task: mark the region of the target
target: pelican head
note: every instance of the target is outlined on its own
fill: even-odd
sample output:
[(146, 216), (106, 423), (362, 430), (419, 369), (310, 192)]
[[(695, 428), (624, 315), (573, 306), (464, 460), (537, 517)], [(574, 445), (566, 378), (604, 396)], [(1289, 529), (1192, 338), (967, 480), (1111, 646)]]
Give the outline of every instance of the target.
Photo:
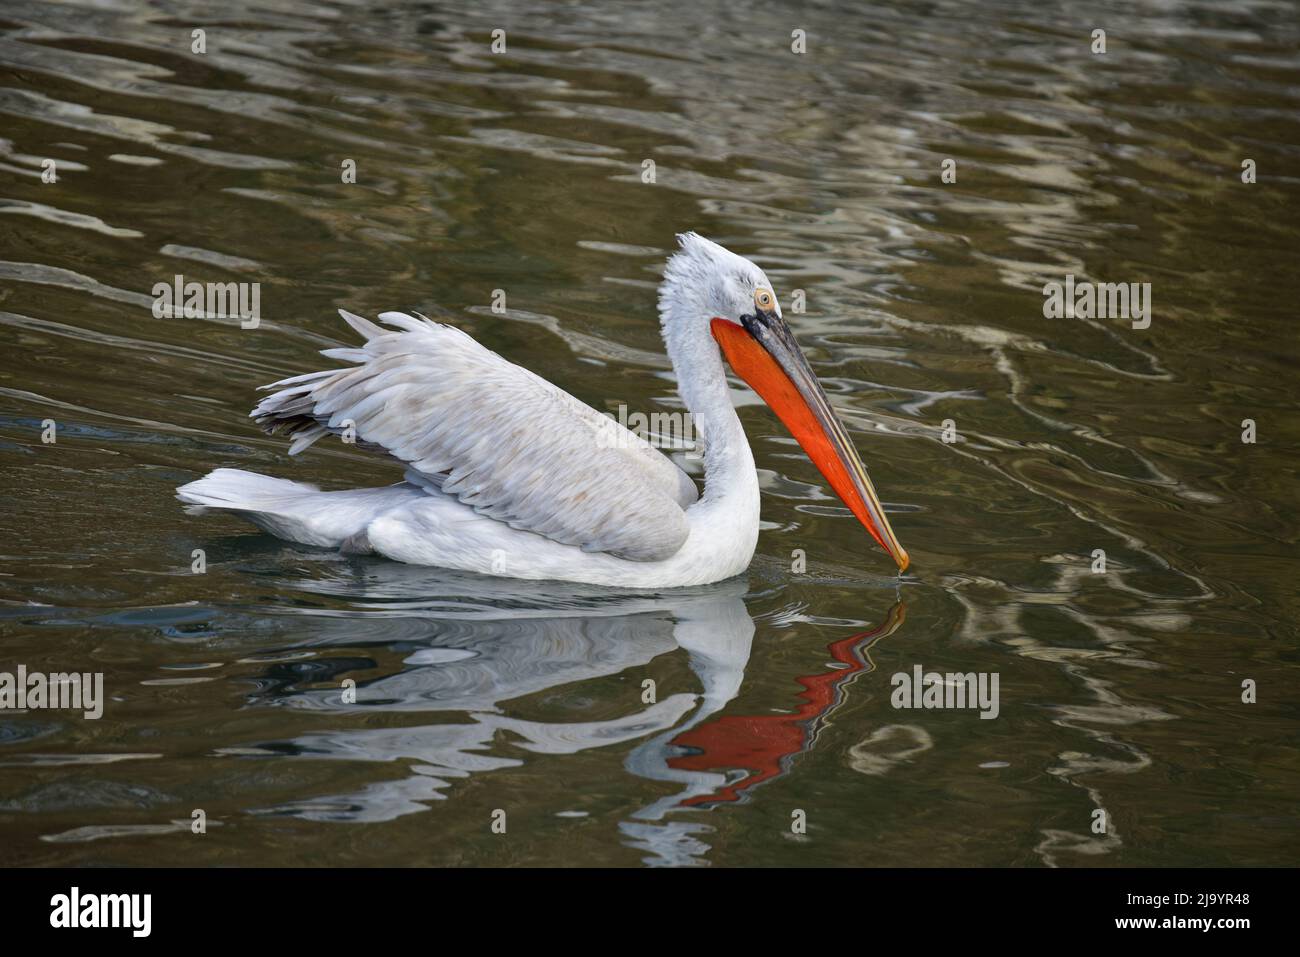
[(844, 503), (903, 571), (910, 559), (894, 534), (861, 459), (782, 315), (773, 285), (759, 266), (692, 232), (677, 236), (681, 249), (668, 260), (660, 295), (660, 313), (671, 353), (676, 339), (694, 347), (706, 341), (705, 327), (733, 370), (771, 407)]

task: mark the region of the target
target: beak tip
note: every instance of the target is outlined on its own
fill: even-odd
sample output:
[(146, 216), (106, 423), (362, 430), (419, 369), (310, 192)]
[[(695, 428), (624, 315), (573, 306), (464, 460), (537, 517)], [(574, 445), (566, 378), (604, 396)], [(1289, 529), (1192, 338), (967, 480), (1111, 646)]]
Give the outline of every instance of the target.
[(900, 547), (898, 555), (896, 558), (900, 574), (906, 571), (910, 564), (910, 558), (907, 552)]

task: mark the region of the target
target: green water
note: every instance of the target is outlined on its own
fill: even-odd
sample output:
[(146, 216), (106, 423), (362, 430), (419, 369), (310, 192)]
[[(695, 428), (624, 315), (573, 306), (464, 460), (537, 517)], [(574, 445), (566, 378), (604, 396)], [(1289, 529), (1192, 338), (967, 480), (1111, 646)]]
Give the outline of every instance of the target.
[[(1300, 24), (1290, 3), (801, 5), (597, 4), (63, 4), (9, 0), (0, 24), (0, 670), (103, 672), (106, 701), (99, 721), (68, 711), (0, 712), (0, 864), (1224, 865), (1297, 861), (1297, 305), (1300, 298)], [(903, 582), (761, 403), (741, 407), (764, 485), (764, 529), (748, 576), (709, 588), (641, 595), (494, 582), (289, 546), (231, 519), (186, 517), (172, 490), (216, 466), (240, 467), (339, 488), (397, 481), (387, 463), (334, 443), (293, 459), (246, 418), (260, 384), (320, 367), (318, 349), (351, 341), (334, 311), (415, 310), (452, 323), (602, 410), (675, 411), (675, 389), (657, 331), (654, 289), (675, 232), (693, 227), (764, 266), (802, 344), (848, 425), (914, 564)], [(199, 281), (260, 283), (262, 323), (152, 317), (152, 286), (179, 273)], [(1000, 711), (894, 709), (891, 675), (923, 669), (999, 675)], [(1066, 279), (1150, 284), (1151, 321), (1043, 317), (1043, 284)]]

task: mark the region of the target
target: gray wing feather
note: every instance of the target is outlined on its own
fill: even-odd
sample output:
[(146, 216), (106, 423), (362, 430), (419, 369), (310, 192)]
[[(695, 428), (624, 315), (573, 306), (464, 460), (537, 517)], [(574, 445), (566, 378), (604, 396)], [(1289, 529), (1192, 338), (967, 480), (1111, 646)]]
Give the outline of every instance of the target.
[(323, 354), (355, 365), (292, 377), (263, 388), (275, 390), (250, 415), (268, 432), (282, 431), (292, 438), (290, 454), (297, 454), (327, 434), (344, 435), (350, 424), (358, 447), (387, 453), (407, 465), (407, 480), (431, 492), (452, 494), (484, 515), (560, 542), (637, 561), (661, 561), (679, 550), (689, 532), (685, 509), (699, 497), (694, 484), (674, 463), (647, 442), (545, 380), (491, 352), (456, 328), (392, 311), (378, 316), (391, 330), (341, 310), (342, 317), (367, 340), (363, 347), (328, 349)]

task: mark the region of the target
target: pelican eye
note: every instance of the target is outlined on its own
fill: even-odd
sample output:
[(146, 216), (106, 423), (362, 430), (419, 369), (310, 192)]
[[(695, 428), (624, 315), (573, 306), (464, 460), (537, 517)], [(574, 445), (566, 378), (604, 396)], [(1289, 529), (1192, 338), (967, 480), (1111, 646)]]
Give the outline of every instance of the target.
[(769, 311), (775, 306), (775, 299), (770, 291), (764, 289), (760, 289), (755, 292), (754, 300), (757, 307), (762, 310)]

